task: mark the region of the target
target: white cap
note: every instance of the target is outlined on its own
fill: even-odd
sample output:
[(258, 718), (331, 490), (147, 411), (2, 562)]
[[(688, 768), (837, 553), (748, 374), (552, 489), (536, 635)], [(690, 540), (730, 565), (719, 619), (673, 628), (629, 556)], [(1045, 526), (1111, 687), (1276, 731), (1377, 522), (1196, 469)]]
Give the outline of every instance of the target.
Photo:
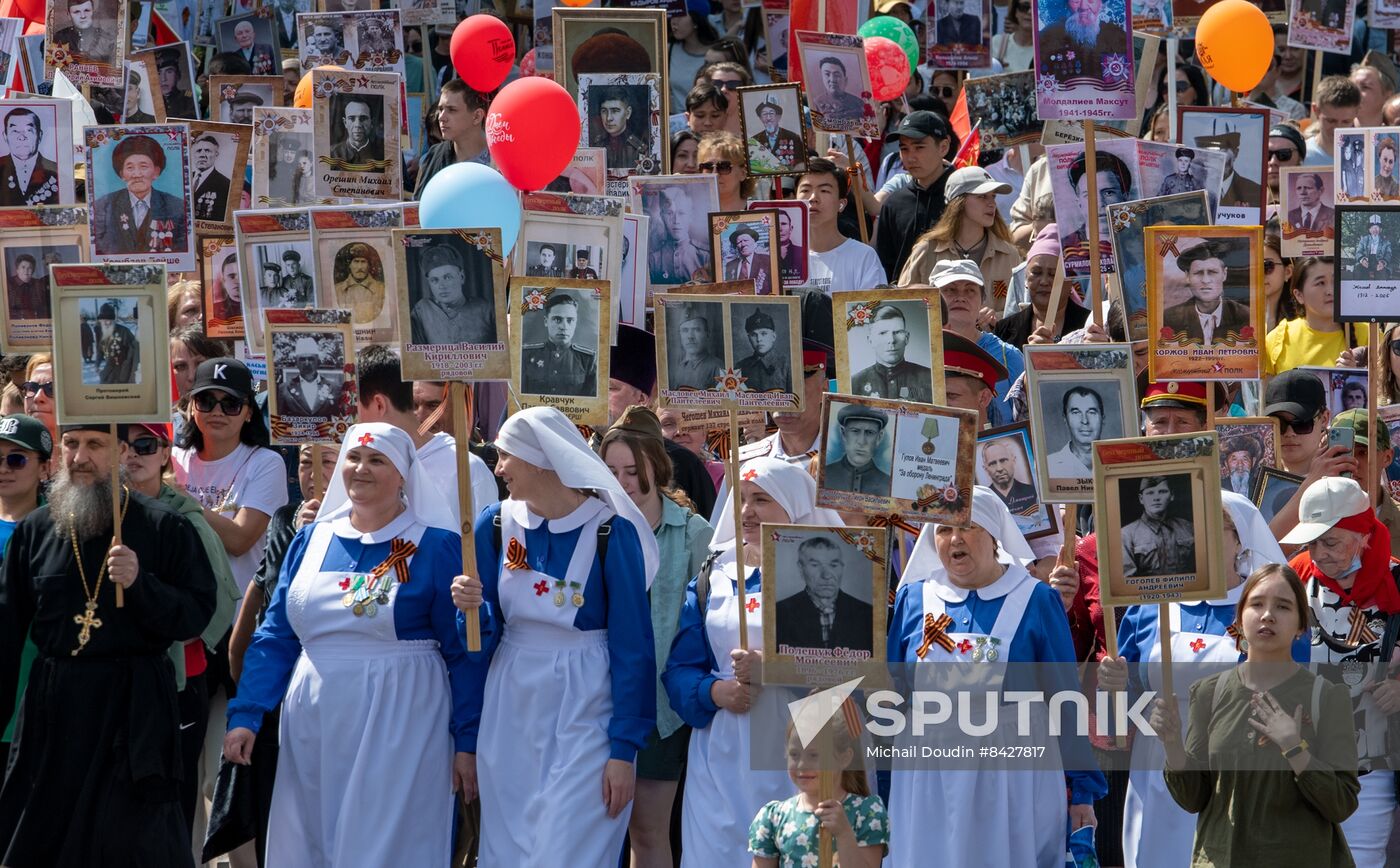
[(1009, 194), (1014, 190), (1009, 184), (994, 180), (987, 171), (980, 167), (970, 166), (955, 170), (948, 178), (945, 187), (945, 201), (951, 202), (958, 195), (995, 193), (999, 195)]
[(312, 338), (308, 336), (301, 336), (296, 339), (293, 357), (313, 356), (320, 358), (320, 350), (316, 341)]
[(930, 274), (929, 281), (932, 286), (941, 289), (954, 282), (967, 280), (975, 283), (979, 286), (985, 286), (983, 275), (978, 264), (969, 258), (961, 260), (944, 260), (936, 263)]
[(1325, 477), (1312, 484), (1303, 493), (1299, 502), (1299, 524), (1279, 541), (1286, 545), (1303, 545), (1315, 541), (1342, 520), (1370, 509), (1370, 499), (1355, 479), (1342, 477)]

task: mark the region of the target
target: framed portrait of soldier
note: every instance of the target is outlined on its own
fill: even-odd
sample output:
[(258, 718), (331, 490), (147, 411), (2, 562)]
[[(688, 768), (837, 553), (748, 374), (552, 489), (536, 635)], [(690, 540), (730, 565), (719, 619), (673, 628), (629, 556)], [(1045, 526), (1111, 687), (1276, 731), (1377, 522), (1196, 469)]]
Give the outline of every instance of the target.
[(1219, 599), (1226, 592), (1223, 543), (1223, 513), (1217, 454), (1221, 445), (1215, 432), (1197, 433), (1098, 442), (1094, 444), (1096, 493), (1094, 501), (1103, 605), (1112, 606)]
[(662, 134), (661, 121), (660, 75), (647, 73), (609, 73), (579, 75), (578, 103), (581, 120), (581, 146), (603, 149), (610, 194), (625, 194), (627, 188), (624, 179), (634, 174), (659, 175), (668, 164), (669, 139)]
[(252, 134), (252, 187), (251, 204), (253, 209), (305, 206), (333, 201), (320, 199), (316, 191), (312, 110), (291, 108), (254, 108), (254, 122)]
[(648, 216), (651, 229), (648, 257), (648, 287), (650, 292), (663, 292), (686, 283), (707, 283), (716, 279), (711, 256), (709, 214), (719, 211), (717, 176), (698, 174), (693, 175), (634, 176), (629, 179), (629, 210)]
[(61, 71), (74, 86), (116, 87), (125, 83), (124, 61), (128, 51), (128, 0), (50, 0), (47, 5), (45, 59), (45, 80), (52, 80), (54, 71)]
[(826, 687), (863, 677), (875, 679), (868, 684), (888, 684), (888, 669), (884, 666), (887, 606), (886, 529), (779, 524), (765, 524), (762, 548), (764, 577), (761, 604), (764, 610), (764, 683)]
[(1297, 166), (1279, 168), (1279, 187), (1280, 199), (1278, 214), (1281, 232), (1282, 254), (1286, 258), (1309, 256), (1334, 256), (1334, 241), (1336, 237), (1335, 173), (1315, 170), (1311, 167)]
[(1139, 415), (1130, 344), (1086, 344), (1070, 346), (1027, 346), (1024, 351), (1034, 452), (1042, 502), (1065, 503), (1093, 503), (1094, 492), (1093, 445), (1095, 441), (1121, 438), (1137, 433)]
[(763, 19), (766, 46), (773, 46), (769, 51), (770, 68), (774, 82), (789, 80), (789, 44), (790, 16), (788, 4), (783, 0), (767, 0), (763, 7)]
[(207, 235), (198, 237), (198, 247), (202, 287), (205, 335), (222, 340), (242, 340), (244, 336), (244, 313), (243, 284), (237, 244), (233, 235)]
[(24, 18), (0, 18), (0, 72), (7, 83), (13, 80), (20, 53), (18, 49), (18, 38), (23, 33), (26, 23)]
[(338, 444), (355, 420), (358, 399), (353, 328), (347, 311), (319, 309), (284, 309), (266, 311), (268, 406), (272, 442), (276, 445), (298, 445), (304, 443)]
[(786, 289), (794, 289), (807, 283), (809, 276), (808, 252), (809, 246), (810, 206), (807, 201), (799, 199), (782, 199), (778, 200), (750, 200), (747, 208), (751, 211), (776, 211), (778, 216), (776, 241), (779, 264), (779, 285)]
[(1278, 514), (1284, 510), (1302, 485), (1304, 478), (1272, 467), (1263, 467), (1261, 471), (1251, 498), (1266, 522), (1271, 522)]
[(801, 409), (802, 391), (800, 299), (794, 296), (755, 296), (747, 285), (741, 286), (746, 295), (736, 295), (741, 287), (728, 283), (689, 287), (683, 292), (654, 295), (654, 305), (660, 406), (717, 407), (776, 410)]
[(194, 83), (193, 66), (188, 43), (179, 42), (131, 52), (130, 58), (134, 60), (140, 59), (155, 68), (152, 78), (154, 103), (157, 109), (156, 120), (164, 122), (175, 120), (195, 120), (204, 119), (194, 97), (196, 91)]
[(1264, 468), (1280, 466), (1281, 461), (1279, 456), (1280, 420), (1276, 417), (1229, 417), (1216, 420), (1215, 428), (1220, 440), (1219, 463), (1222, 491), (1230, 491), (1248, 497), (1252, 497)]
[(156, 263), (114, 264), (56, 264), (50, 267), (54, 328), (54, 372), (56, 413), (61, 424), (159, 422), (168, 417), (171, 400), (165, 266)]
[(1136, 145), (1140, 190), (1146, 196), (1158, 197), (1200, 190), (1208, 192), (1211, 218), (1204, 223), (1214, 223), (1214, 211), (1225, 176), (1226, 156), (1222, 151), (1210, 148), (1200, 148), (1166, 142), (1137, 141)]
[(264, 312), (283, 308), (306, 309), (318, 306), (315, 288), (316, 259), (311, 238), (310, 213), (305, 209), (265, 209), (257, 211), (243, 211), (235, 214), (237, 281), (245, 290), (240, 293), (244, 315), (240, 337), (246, 340), (251, 356), (265, 355)]
[(926, 30), (926, 55), (930, 64), (936, 68), (959, 69), (983, 69), (991, 66), (991, 41), (993, 13), (991, 0), (934, 0), (929, 10), (933, 25)]
[[(620, 278), (621, 262), (622, 221), (620, 212), (615, 216), (593, 216), (582, 214), (525, 210), (514, 250), (514, 274), (551, 279), (582, 280), (605, 280), (617, 287)], [(610, 293), (609, 301), (616, 304)]]
[(284, 106), (283, 79), (279, 76), (216, 75), (209, 78), (208, 88), (212, 98), (210, 112), (214, 120), (223, 123), (250, 125), (254, 123), (254, 111), (259, 108)]
[(1090, 221), (1097, 220), (1100, 266), (1102, 273), (1113, 273), (1116, 269), (1106, 209), (1114, 204), (1143, 198), (1137, 160), (1138, 150), (1136, 141), (1129, 139), (1111, 139), (1098, 142), (1095, 151), (1097, 209), (1093, 207), (1089, 195), (1090, 172), (1083, 142), (1046, 147), (1046, 158), (1066, 276), (1088, 277), (1091, 269), (1091, 244)]
[(265, 76), (278, 74), (281, 70), (281, 53), (280, 36), (271, 16), (254, 12), (220, 19), (215, 26), (217, 47), (220, 54), (248, 68), (251, 75)]
[(1186, 146), (1219, 150), (1226, 155), (1225, 178), (1229, 181), (1221, 191), (1214, 223), (1225, 225), (1261, 225), (1266, 206), (1267, 186), (1267, 150), (1270, 116), (1267, 110), (1230, 107), (1182, 106), (1178, 109), (1178, 131), (1180, 142)]
[(391, 242), (400, 289), (397, 296), (403, 376), (405, 380), (462, 381), (510, 380), (511, 370), (506, 313), (506, 277), (499, 229), (413, 229), (392, 229)]
[(1263, 300), (1262, 228), (1238, 226), (1170, 227), (1155, 226), (1144, 229), (1144, 245), (1147, 252), (1147, 289), (1149, 368), (1152, 379), (1221, 380), (1257, 379), (1261, 376), (1264, 327)]
[(837, 393), (864, 397), (894, 399), (924, 404), (945, 402), (940, 300), (936, 289), (874, 289), (833, 293), (830, 297), (833, 310), (836, 362)]
[(777, 294), (782, 290), (777, 245), (778, 212), (774, 210), (762, 211), (712, 213), (709, 215), (711, 256), (716, 265), (715, 276), (718, 281), (753, 280), (757, 295)]
[(190, 125), (190, 187), (196, 232), (201, 233), (226, 233), (233, 228), (233, 214), (240, 206), (250, 145), (250, 128), (242, 125), (192, 121)]
[(1118, 292), (1127, 320), (1129, 340), (1146, 341), (1148, 326), (1146, 288), (1147, 276), (1147, 260), (1143, 234), (1145, 227), (1164, 225), (1192, 226), (1209, 225), (1211, 221), (1209, 202), (1205, 189), (1108, 205), (1107, 209), (1114, 253)]
[(554, 406), (576, 424), (594, 426), (607, 424), (607, 404), (611, 300), (609, 282), (600, 280), (575, 280), (518, 276), (511, 278), (508, 296), (515, 307), (511, 321), (510, 346), (513, 391), (521, 406)]
[(41, 99), (0, 99), (0, 192), (0, 207), (35, 207), (76, 204), (72, 118), (72, 109), (67, 100)]
[(351, 310), (357, 344), (391, 344), (397, 342), (399, 334), (397, 273), (392, 248), (391, 230), (401, 228), (402, 212), (399, 207), (351, 206), (311, 208), (311, 244), (316, 253), (317, 308)]
[(1036, 115), (1034, 70), (1022, 71), (970, 78), (963, 85), (970, 116), (981, 120), (980, 131), (983, 147), (1002, 148), (1039, 141), (1045, 124)]
[(305, 72), (322, 65), (344, 65), (350, 63), (352, 55), (347, 40), (343, 16), (338, 13), (315, 12), (297, 14), (298, 44), (298, 57), (301, 70)]
[(1338, 232), (1333, 242), (1336, 281), (1335, 314), (1340, 322), (1392, 321), (1400, 318), (1400, 264), (1394, 260), (1394, 252), (1400, 241), (1400, 205), (1369, 204), (1365, 205), (1337, 205)]
[(89, 262), (89, 236), (86, 208), (73, 206), (41, 206), (34, 208), (0, 208), (0, 262), (4, 268), (4, 303), (0, 307), (0, 336), (7, 351), (46, 350), (52, 346), (52, 315), (49, 275), (55, 265)]
[(401, 100), (399, 78), (396, 74), (326, 69), (312, 71), (315, 94), (313, 137), (316, 194), (325, 197), (399, 201), (402, 191), (402, 165), (400, 157)]
[(582, 75), (605, 74), (654, 74), (660, 76), (659, 92), (662, 102), (662, 118), (679, 109), (669, 106), (669, 29), (666, 10), (655, 8), (570, 8), (559, 6), (554, 9), (552, 21), (554, 79), (566, 89), (574, 100), (578, 99)]
[(189, 190), (189, 128), (186, 123), (159, 125), (85, 127), (86, 173), (93, 258), (105, 262), (159, 262), (173, 271), (195, 271), (195, 252)]
[(1346, 55), (1351, 52), (1356, 4), (1334, 0), (1297, 0), (1290, 5), (1291, 13), (1288, 19), (1287, 46)]
[(1087, 105), (1101, 120), (1124, 120), (1138, 114), (1135, 98), (1132, 27), (1128, 0), (1103, 0), (1103, 2), (1079, 4), (1049, 2), (1032, 4), (1033, 20), (1034, 72), (1040, 85), (1037, 89), (1037, 114), (1043, 119), (1083, 119)]
[(1037, 470), (1029, 425), (1023, 422), (982, 431), (977, 434), (975, 473), (976, 484), (990, 488), (1007, 507), (1018, 528), (1027, 539), (1059, 534), (1059, 526), (1054, 505), (1042, 501), (1036, 475)]
[(765, 176), (799, 174), (805, 171), (808, 154), (808, 130), (804, 122), (804, 103), (801, 84), (773, 84), (738, 88), (737, 92), (740, 103), (740, 115), (750, 176)]
[(797, 30), (795, 35), (813, 127), (824, 132), (848, 133), (858, 138), (876, 138), (879, 134), (863, 38), (853, 35)]
[(973, 411), (893, 400), (823, 394), (822, 439), (818, 454), (817, 505), (875, 516), (898, 516), (908, 521), (966, 526), (970, 518), (977, 416)]

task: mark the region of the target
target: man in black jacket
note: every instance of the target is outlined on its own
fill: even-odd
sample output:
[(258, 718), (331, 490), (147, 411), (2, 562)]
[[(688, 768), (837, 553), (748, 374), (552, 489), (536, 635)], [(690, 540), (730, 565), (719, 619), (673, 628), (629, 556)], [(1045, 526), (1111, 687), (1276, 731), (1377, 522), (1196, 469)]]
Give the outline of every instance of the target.
[(873, 650), (872, 605), (844, 592), (841, 587), (845, 569), (842, 547), (831, 537), (815, 536), (803, 541), (798, 548), (797, 561), (805, 586), (804, 590), (778, 601), (775, 628), (780, 647)]
[(957, 139), (946, 119), (933, 111), (915, 111), (905, 117), (890, 137), (898, 137), (901, 160), (913, 182), (889, 194), (882, 206), (875, 230), (874, 245), (888, 276), (899, 275), (918, 238), (939, 220), (946, 204), (944, 188), (951, 167), (945, 160), (957, 151)]

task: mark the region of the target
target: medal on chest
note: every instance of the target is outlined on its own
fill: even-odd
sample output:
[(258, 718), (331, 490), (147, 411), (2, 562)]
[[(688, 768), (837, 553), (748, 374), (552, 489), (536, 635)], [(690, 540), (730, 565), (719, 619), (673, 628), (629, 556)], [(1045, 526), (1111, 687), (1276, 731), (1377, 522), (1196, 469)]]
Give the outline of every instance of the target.
[(565, 587), (569, 588), (572, 592), (568, 596), (568, 600), (576, 608), (581, 608), (585, 600), (582, 590), (582, 583), (575, 581), (567, 581), (563, 579), (554, 579), (555, 592), (553, 598), (554, 606), (562, 608), (566, 602)]
[(389, 556), (368, 574), (353, 574), (345, 576), (339, 583), (340, 589), (345, 592), (341, 598), (342, 605), (350, 609), (356, 617), (373, 617), (378, 613), (379, 607), (389, 605), (390, 591), (395, 583), (406, 584), (409, 580), (408, 561), (416, 551), (416, 544), (400, 538), (391, 541)]

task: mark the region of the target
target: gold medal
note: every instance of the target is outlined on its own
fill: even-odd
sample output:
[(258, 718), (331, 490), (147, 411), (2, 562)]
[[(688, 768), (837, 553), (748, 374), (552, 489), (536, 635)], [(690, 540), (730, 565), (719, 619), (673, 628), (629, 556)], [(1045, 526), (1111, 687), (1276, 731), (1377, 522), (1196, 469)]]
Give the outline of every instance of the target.
[(553, 597), (553, 602), (556, 607), (562, 607), (565, 603), (565, 596), (563, 590), (557, 590)]
[(355, 616), (362, 616), (364, 613), (364, 606), (360, 603), (355, 603), (352, 608), (352, 611)]
[(347, 591), (342, 597), (342, 604), (346, 607), (351, 607), (354, 603), (354, 591)]
[(577, 608), (581, 608), (584, 603), (584, 597), (582, 593), (577, 591), (572, 595), (571, 602)]

